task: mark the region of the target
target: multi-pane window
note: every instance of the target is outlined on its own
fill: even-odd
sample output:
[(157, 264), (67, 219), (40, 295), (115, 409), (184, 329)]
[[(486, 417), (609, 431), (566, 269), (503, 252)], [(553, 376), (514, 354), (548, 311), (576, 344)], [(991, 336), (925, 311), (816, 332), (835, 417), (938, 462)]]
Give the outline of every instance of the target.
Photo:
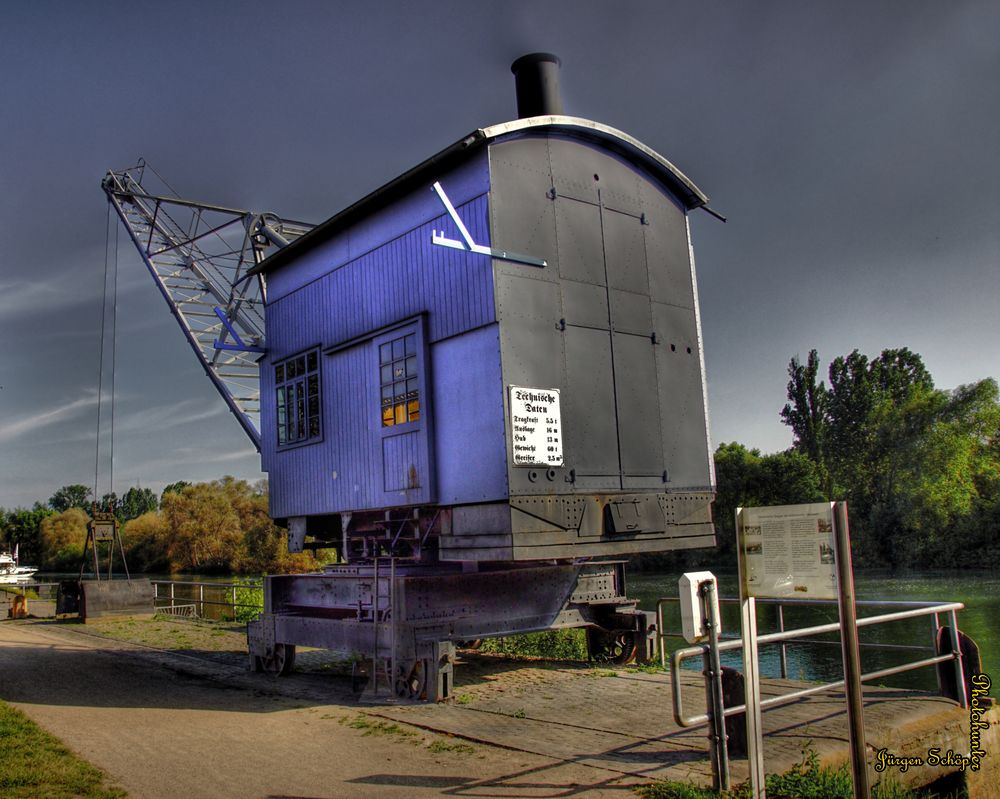
[(420, 401), (418, 384), (417, 343), (416, 333), (409, 333), (381, 344), (379, 349), (382, 427), (397, 425), (419, 420), (420, 414)]
[(274, 367), (276, 394), (277, 442), (279, 446), (302, 442), (317, 438), (321, 436), (319, 356), (317, 349), (277, 363)]

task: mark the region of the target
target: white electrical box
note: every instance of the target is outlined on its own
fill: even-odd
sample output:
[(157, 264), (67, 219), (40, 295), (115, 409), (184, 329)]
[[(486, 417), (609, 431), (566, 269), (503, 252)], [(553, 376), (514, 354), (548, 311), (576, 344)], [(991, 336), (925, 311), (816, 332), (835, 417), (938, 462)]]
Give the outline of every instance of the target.
[(721, 635), (721, 620), (718, 601), (718, 586), (716, 578), (710, 571), (684, 573), (679, 581), (679, 591), (681, 614), (682, 632), (685, 639), (690, 643), (697, 643), (708, 637), (709, 630), (705, 622), (705, 614), (699, 592), (699, 587), (703, 582), (710, 581), (714, 584), (715, 589), (712, 593), (713, 601), (712, 613), (715, 620), (715, 627), (716, 633)]

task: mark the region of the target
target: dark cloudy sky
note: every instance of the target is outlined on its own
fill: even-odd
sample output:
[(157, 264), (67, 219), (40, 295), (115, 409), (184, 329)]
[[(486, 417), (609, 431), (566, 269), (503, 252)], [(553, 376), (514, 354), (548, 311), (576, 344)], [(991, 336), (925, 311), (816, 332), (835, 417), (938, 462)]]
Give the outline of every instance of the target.
[[(817, 348), (825, 363), (837, 354), (906, 346), (922, 354), (938, 385), (945, 388), (1000, 374), (1000, 90), (1000, 5), (995, 2), (526, 2), (45, 2), (3, 3), (0, 50), (0, 506), (28, 505), (70, 482), (93, 484), (106, 205), (99, 182), (107, 169), (127, 167), (141, 156), (188, 198), (319, 222), (471, 130), (515, 116), (510, 61), (524, 53), (545, 49), (561, 55), (564, 110), (620, 128), (670, 159), (702, 188), (729, 224), (693, 214), (713, 441), (740, 441), (768, 452), (787, 448), (792, 438), (780, 421), (789, 357)], [(152, 282), (123, 238), (120, 251), (115, 488), (233, 475), (259, 478), (256, 453), (201, 371)], [(108, 491), (106, 462), (98, 490)]]

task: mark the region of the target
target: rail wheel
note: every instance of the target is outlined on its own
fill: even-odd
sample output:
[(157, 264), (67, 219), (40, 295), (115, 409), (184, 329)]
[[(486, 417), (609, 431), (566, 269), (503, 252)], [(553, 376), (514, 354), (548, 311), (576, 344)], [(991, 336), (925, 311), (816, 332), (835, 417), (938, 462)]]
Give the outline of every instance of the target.
[(409, 670), (404, 666), (398, 667), (394, 688), (396, 696), (402, 699), (418, 699), (424, 694), (425, 680), (425, 671), (421, 661), (417, 661)]
[(638, 643), (636, 633), (631, 630), (606, 630), (598, 628), (588, 628), (587, 633), (588, 648), (591, 660), (597, 662), (622, 665), (635, 661), (638, 653)]
[(285, 676), (291, 674), (294, 668), (296, 650), (294, 645), (276, 643), (272, 655), (268, 657), (256, 657), (256, 670), (269, 674)]

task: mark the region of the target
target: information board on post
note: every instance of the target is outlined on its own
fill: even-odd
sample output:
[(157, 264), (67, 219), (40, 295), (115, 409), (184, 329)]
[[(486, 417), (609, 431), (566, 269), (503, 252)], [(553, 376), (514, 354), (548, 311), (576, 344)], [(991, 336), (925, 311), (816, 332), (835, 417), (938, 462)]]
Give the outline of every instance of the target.
[(835, 534), (834, 529), (834, 502), (825, 502), (788, 506), (737, 508), (736, 519), (742, 592), (744, 597), (769, 598), (797, 597), (815, 599), (837, 599), (838, 593)]

